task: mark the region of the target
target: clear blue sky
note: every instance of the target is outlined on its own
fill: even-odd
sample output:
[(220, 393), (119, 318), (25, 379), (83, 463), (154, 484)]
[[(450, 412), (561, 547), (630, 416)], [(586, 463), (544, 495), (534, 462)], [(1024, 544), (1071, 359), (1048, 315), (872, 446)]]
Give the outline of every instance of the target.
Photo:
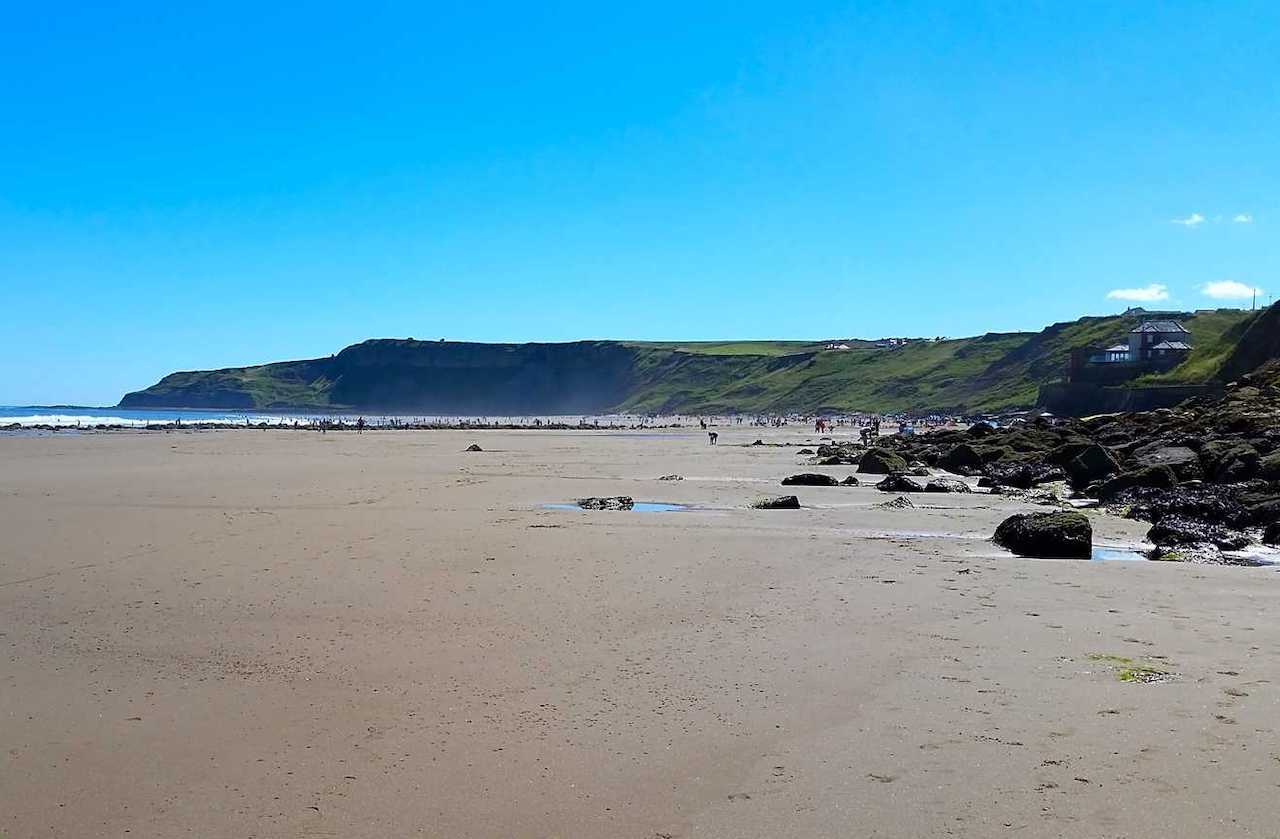
[(296, 5), (277, 3), (11, 5), (0, 37), (0, 403), (109, 403), (171, 371), (325, 355), (364, 338), (395, 336), (505, 341), (599, 338), (690, 339), (962, 334), (1028, 328), (1128, 305), (1107, 292), (1164, 285), (1165, 306), (1217, 305), (1202, 287), (1226, 280), (1280, 291), (1280, 3), (1260, 2), (736, 2), (730, 3), (440, 3)]

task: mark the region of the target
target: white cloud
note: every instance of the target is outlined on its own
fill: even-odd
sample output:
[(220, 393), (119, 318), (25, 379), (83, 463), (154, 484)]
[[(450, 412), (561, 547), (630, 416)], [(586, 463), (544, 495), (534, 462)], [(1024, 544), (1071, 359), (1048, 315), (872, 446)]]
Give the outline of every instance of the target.
[(1223, 280), (1204, 284), (1200, 289), (1203, 294), (1214, 299), (1225, 300), (1247, 300), (1252, 298), (1256, 293), (1259, 297), (1263, 294), (1262, 290), (1233, 280)]
[(1127, 288), (1115, 289), (1107, 293), (1107, 298), (1135, 302), (1156, 302), (1169, 299), (1169, 295), (1166, 284), (1153, 283), (1144, 287), (1138, 288)]
[(1172, 223), (1188, 227), (1196, 227), (1203, 223), (1206, 219), (1201, 213), (1195, 212), (1185, 218), (1177, 219), (1173, 219)]
[(1234, 223), (1247, 224), (1251, 224), (1254, 220), (1252, 215), (1248, 213), (1241, 213), (1234, 216), (1232, 220)]

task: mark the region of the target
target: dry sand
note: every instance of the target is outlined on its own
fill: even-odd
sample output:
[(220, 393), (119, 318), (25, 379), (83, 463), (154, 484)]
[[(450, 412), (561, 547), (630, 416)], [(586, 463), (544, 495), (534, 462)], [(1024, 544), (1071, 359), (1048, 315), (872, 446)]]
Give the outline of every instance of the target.
[[(738, 446), (755, 438), (803, 440), (802, 431), (724, 428), (714, 449), (700, 433), (419, 432), (324, 435), (283, 431), (137, 433), (0, 439), (0, 835), (26, 837), (933, 837), (1272, 837), (1280, 835), (1280, 608), (1278, 571), (1129, 562), (1014, 560), (983, 540), (1019, 502), (977, 495), (916, 497), (930, 509), (885, 510), (875, 489), (797, 488), (803, 511), (745, 510), (801, 462), (794, 449)], [(656, 514), (546, 510), (540, 505), (597, 493), (694, 504), (703, 510)], [(1164, 684), (1127, 683), (1093, 653), (1146, 660), (1177, 674)], [(1141, 539), (1141, 524), (1097, 517), (1097, 539), (1119, 543)]]

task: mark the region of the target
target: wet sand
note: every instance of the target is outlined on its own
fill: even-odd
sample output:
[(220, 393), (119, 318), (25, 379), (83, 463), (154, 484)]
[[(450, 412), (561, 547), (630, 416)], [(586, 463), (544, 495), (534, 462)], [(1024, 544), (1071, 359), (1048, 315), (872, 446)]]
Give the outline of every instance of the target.
[[(272, 430), (0, 437), (0, 836), (25, 837), (911, 837), (1275, 837), (1280, 819), (1280, 570), (1153, 563), (1018, 560), (984, 540), (1020, 502), (981, 495), (916, 496), (917, 510), (883, 510), (874, 488), (780, 488), (776, 480), (801, 468), (797, 450), (736, 444), (807, 439), (805, 431), (726, 427), (714, 448), (701, 433), (429, 432), (320, 434)], [(543, 509), (584, 495), (618, 495), (697, 506), (684, 512), (628, 513)], [(1140, 541), (1144, 525), (1098, 516), (1094, 540), (1115, 545)], [(1122, 682), (1123, 658), (1172, 673), (1164, 682)], [(746, 510), (757, 496), (795, 492), (801, 511)], [(852, 468), (803, 469), (845, 476)]]

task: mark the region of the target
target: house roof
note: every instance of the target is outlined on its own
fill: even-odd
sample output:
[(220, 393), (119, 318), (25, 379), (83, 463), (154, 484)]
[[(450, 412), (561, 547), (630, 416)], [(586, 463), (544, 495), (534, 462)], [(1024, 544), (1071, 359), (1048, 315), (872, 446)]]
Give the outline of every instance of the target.
[(1144, 321), (1130, 332), (1133, 333), (1182, 333), (1189, 334), (1189, 331), (1181, 323), (1171, 320), (1157, 320), (1155, 321)]
[(1103, 351), (1108, 352), (1128, 352), (1130, 348), (1128, 344), (1118, 344), (1113, 346), (1108, 347)]
[(1185, 342), (1179, 341), (1165, 341), (1155, 345), (1152, 349), (1163, 350), (1183, 350), (1188, 351), (1192, 349), (1191, 345)]

